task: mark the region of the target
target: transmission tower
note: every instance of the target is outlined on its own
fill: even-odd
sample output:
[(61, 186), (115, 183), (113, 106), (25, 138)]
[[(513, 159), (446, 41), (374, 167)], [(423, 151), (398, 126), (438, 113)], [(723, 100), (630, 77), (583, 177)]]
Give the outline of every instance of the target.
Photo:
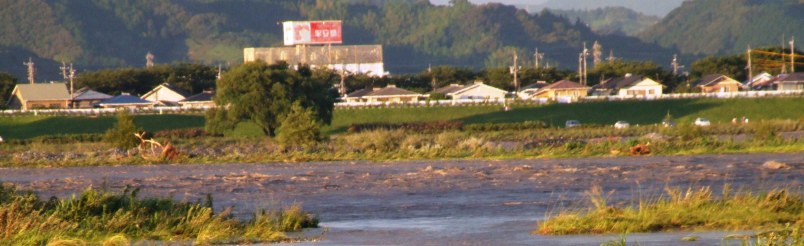
[(145, 57), (146, 59), (146, 68), (152, 68), (154, 65), (153, 61), (155, 57), (151, 52), (148, 52)]
[(593, 62), (593, 66), (596, 66), (602, 62), (602, 45), (600, 45), (598, 41), (595, 41), (592, 48)]
[(35, 70), (34, 63), (30, 57), (29, 56), (29, 61), (27, 62), (22, 63), (27, 66), (27, 70), (28, 78), (30, 84), (34, 84), (35, 82)]

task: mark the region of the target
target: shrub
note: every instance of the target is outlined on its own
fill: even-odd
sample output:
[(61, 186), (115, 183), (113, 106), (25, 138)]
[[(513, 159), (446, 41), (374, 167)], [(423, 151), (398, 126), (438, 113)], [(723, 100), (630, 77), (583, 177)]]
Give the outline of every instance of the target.
[(138, 138), (134, 134), (143, 130), (136, 126), (133, 120), (133, 117), (128, 114), (125, 110), (122, 110), (117, 112), (117, 121), (116, 125), (105, 132), (103, 140), (115, 147), (125, 149), (129, 149), (137, 146), (140, 142)]
[(289, 113), (285, 118), (277, 130), (277, 134), (276, 139), (279, 144), (284, 147), (303, 147), (307, 148), (312, 147), (320, 140), (320, 123), (316, 120), (315, 113), (312, 109), (306, 109), (296, 102)]

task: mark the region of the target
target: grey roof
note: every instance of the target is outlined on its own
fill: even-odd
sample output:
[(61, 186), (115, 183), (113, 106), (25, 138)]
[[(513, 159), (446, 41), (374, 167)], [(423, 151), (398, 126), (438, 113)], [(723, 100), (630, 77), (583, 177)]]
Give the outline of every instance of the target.
[(32, 101), (55, 100), (70, 100), (70, 96), (68, 91), (66, 85), (62, 83), (41, 83), (39, 84), (17, 84), (15, 88), (11, 93), (13, 94), (18, 91), (21, 95), (24, 100)]
[(540, 91), (551, 89), (553, 90), (568, 89), (588, 89), (589, 87), (579, 84), (579, 83), (567, 80), (562, 80), (548, 85), (541, 88)]
[(212, 101), (213, 96), (214, 98), (215, 92), (213, 91), (204, 91), (204, 92), (188, 97), (183, 100), (180, 101), (183, 102), (201, 102)]
[[(799, 83), (804, 82), (804, 73), (798, 72), (800, 73), (793, 73), (789, 74), (778, 80), (779, 83)], [(783, 76), (778, 76), (781, 77)]]
[(709, 74), (702, 76), (700, 79), (696, 80), (693, 84), (693, 86), (697, 87), (698, 86), (707, 86), (716, 84), (726, 79), (730, 79), (729, 77), (721, 74)]
[(644, 80), (644, 76), (638, 75), (630, 75), (632, 76), (627, 76), (609, 79), (604, 81), (599, 84), (594, 86), (593, 88), (598, 89), (615, 89), (613, 90), (629, 87), (643, 80)]
[(102, 101), (97, 104), (102, 105), (127, 105), (136, 104), (140, 105), (145, 104), (154, 104), (154, 102), (148, 101), (135, 96), (130, 95), (126, 94), (122, 94)]
[(156, 87), (142, 96), (142, 98), (148, 97), (149, 95), (154, 93), (161, 87), (168, 89), (177, 93), (186, 98), (190, 95), (190, 93), (172, 84), (168, 83), (162, 83), (162, 84)]
[(539, 89), (548, 85), (550, 85), (549, 84), (543, 81), (538, 81), (535, 83), (533, 83), (524, 87), (520, 88), (520, 90), (537, 89)]
[(84, 87), (72, 93), (74, 94), (73, 100), (79, 101), (82, 100), (104, 100), (112, 97), (112, 96), (104, 93), (98, 92), (87, 87)]
[(383, 88), (374, 90), (363, 96), (368, 97), (376, 97), (395, 96), (416, 95), (421, 95), (421, 94), (396, 87), (392, 85), (390, 85)]
[(450, 85), (433, 90), (430, 94), (447, 94), (456, 92), (465, 88), (466, 88), (466, 86), (457, 84), (450, 84)]
[(372, 92), (373, 90), (370, 88), (367, 88), (363, 89), (359, 89), (361, 90), (354, 91), (346, 95), (348, 96), (345, 97), (361, 97), (366, 95)]

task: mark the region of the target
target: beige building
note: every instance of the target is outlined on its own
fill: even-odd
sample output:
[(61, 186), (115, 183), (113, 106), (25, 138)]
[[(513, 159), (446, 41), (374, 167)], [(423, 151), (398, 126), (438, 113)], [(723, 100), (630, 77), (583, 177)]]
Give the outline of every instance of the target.
[(394, 85), (387, 85), (386, 87), (382, 88), (363, 89), (350, 93), (344, 98), (344, 101), (354, 103), (358, 102), (373, 103), (404, 103), (417, 102), (426, 96), (422, 94), (398, 88)]
[(34, 109), (61, 109), (68, 108), (71, 98), (66, 86), (64, 83), (43, 83), (41, 84), (17, 84), (13, 90), (10, 98), (7, 104), (11, 109), (29, 110)]
[(158, 103), (159, 105), (172, 106), (179, 106), (178, 101), (179, 102), (191, 95), (187, 92), (169, 83), (163, 83), (142, 96), (141, 98), (145, 100)]
[(432, 91), (431, 94), (442, 94), (454, 100), (465, 99), (474, 99), (497, 100), (504, 100), (507, 93), (506, 91), (487, 85), (480, 81), (476, 81), (474, 84), (464, 85), (452, 84)]
[(531, 98), (545, 98), (549, 100), (558, 100), (564, 98), (573, 101), (577, 100), (578, 98), (586, 96), (590, 87), (579, 84), (579, 83), (567, 80), (562, 80), (543, 87), (531, 95)]
[(324, 67), (336, 70), (345, 70), (350, 73), (362, 73), (374, 76), (382, 76), (386, 75), (384, 68), (383, 53), (383, 49), (382, 45), (334, 45), (330, 46), (302, 46), (280, 47), (258, 48), (253, 47), (244, 49), (244, 62), (250, 62), (258, 60), (264, 61), (270, 64), (280, 61), (286, 61), (289, 65), (304, 64), (309, 64), (312, 68), (319, 67)]
[(700, 88), (703, 93), (730, 92), (737, 92), (742, 85), (740, 82), (733, 79), (727, 76), (719, 74), (710, 74), (702, 77), (694, 83), (694, 87)]
[(611, 95), (622, 96), (662, 96), (663, 85), (645, 76), (626, 74), (625, 76), (602, 81), (602, 82), (592, 87), (591, 94), (595, 96), (607, 96)]

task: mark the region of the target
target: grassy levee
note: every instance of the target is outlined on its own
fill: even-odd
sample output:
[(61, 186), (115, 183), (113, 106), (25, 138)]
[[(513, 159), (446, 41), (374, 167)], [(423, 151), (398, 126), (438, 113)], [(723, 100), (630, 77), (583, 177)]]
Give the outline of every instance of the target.
[(230, 208), (217, 213), (212, 210), (212, 201), (209, 196), (206, 202), (188, 203), (159, 198), (150, 198), (142, 199), (137, 197), (138, 190), (124, 190), (121, 194), (88, 189), (78, 196), (64, 199), (52, 198), (46, 201), (41, 200), (32, 191), (18, 191), (12, 186), (2, 185), (0, 189), (0, 244), (5, 245), (134, 245), (141, 240), (148, 240), (152, 243), (202, 244), (230, 244), (286, 241), (291, 239), (284, 233), (298, 231), (304, 228), (317, 226), (317, 219), (302, 211), (298, 205), (275, 211), (258, 211), (250, 221), (240, 221), (232, 217)]
[(800, 193), (783, 189), (772, 190), (761, 194), (746, 192), (733, 192), (727, 184), (720, 195), (712, 194), (710, 187), (702, 187), (697, 189), (689, 188), (685, 191), (678, 188), (665, 188), (667, 194), (654, 199), (641, 199), (638, 205), (623, 207), (609, 206), (603, 193), (599, 187), (593, 187), (588, 194), (592, 206), (587, 209), (561, 211), (539, 223), (534, 233), (548, 235), (651, 232), (683, 230), (688, 231), (713, 230), (746, 230), (785, 231), (792, 234), (793, 246), (803, 242), (801, 233), (804, 228), (804, 201)]
[[(0, 117), (0, 136), (7, 139), (27, 139), (40, 136), (74, 134), (97, 134), (102, 133), (113, 126), (115, 122), (115, 115), (108, 116), (90, 117), (66, 116), (24, 116)], [(135, 117), (135, 124), (148, 131), (157, 131), (171, 129), (198, 127), (203, 127), (204, 123), (204, 117), (200, 115), (140, 115)]]
[[(633, 124), (655, 124), (661, 121), (669, 111), (679, 123), (691, 122), (697, 117), (705, 117), (714, 123), (730, 122), (732, 118), (748, 117), (751, 121), (777, 119), (804, 119), (804, 97), (777, 97), (776, 98), (702, 99), (659, 100), (651, 101), (592, 102), (569, 104), (527, 105), (515, 105), (511, 111), (502, 111), (501, 105), (483, 105), (379, 108), (349, 109), (336, 109), (331, 125), (321, 130), (326, 134), (342, 134), (351, 124), (376, 123), (425, 122), (455, 120), (462, 121), (466, 124), (493, 123), (510, 123), (528, 121), (540, 121), (555, 126), (563, 126), (564, 121), (571, 119), (579, 120), (584, 124), (610, 125), (619, 120), (625, 120)], [(26, 139), (40, 136), (66, 134), (102, 133), (113, 125), (114, 120), (113, 116), (90, 117), (40, 116), (17, 116), (15, 117), (0, 117), (0, 136), (9, 139)], [(197, 127), (202, 127), (205, 123), (202, 115), (143, 115), (134, 117), (136, 124), (148, 131)], [(253, 124), (243, 123), (230, 135), (237, 136), (254, 136), (263, 134)]]

